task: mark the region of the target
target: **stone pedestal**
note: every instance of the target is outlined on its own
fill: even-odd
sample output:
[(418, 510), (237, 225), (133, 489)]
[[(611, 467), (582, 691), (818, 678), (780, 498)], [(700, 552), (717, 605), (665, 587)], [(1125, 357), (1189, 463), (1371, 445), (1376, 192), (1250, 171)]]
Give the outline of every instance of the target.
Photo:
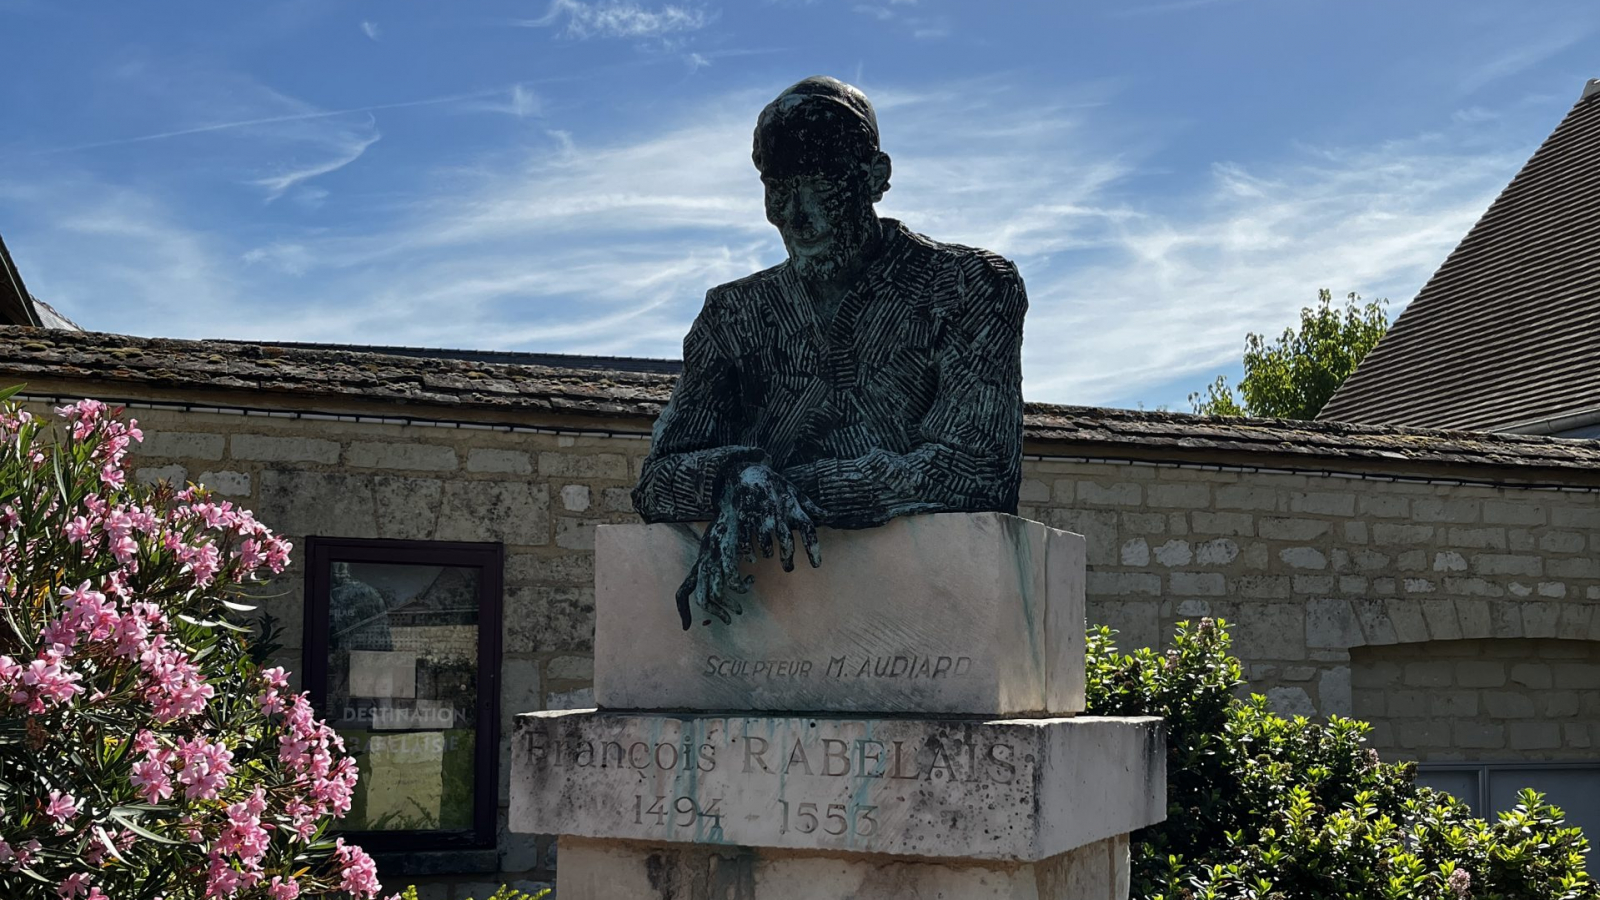
[(814, 570), (802, 559), (786, 574), (775, 557), (746, 568), (756, 578), (731, 626), (714, 621), (682, 632), (673, 599), (698, 550), (700, 525), (600, 526), (596, 536), (595, 700), (601, 708), (900, 713), (923, 715), (1065, 715), (1083, 711), (1085, 546), (1083, 537), (1002, 513), (909, 516), (868, 531), (821, 531), (823, 566)]
[(866, 532), (823, 532), (824, 568), (783, 573), (773, 560), (755, 566), (756, 589), (735, 621), (680, 631), (671, 600), (698, 542), (687, 526), (603, 526), (597, 534), (596, 692), (601, 709), (519, 715), (513, 745), (510, 824), (513, 831), (561, 834), (557, 893), (564, 900), (849, 900), (870, 897), (1120, 900), (1127, 896), (1127, 833), (1165, 817), (1165, 749), (1159, 720), (1076, 717), (1083, 707), (1083, 538), (999, 513), (905, 518)]

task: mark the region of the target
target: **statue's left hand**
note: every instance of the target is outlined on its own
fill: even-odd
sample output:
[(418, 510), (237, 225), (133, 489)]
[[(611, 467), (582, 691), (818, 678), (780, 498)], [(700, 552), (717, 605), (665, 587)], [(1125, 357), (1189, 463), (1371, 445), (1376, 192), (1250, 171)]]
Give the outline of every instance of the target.
[(719, 495), (718, 515), (704, 533), (696, 560), (676, 595), (677, 605), (684, 630), (692, 625), (691, 602), (695, 601), (725, 623), (731, 623), (731, 616), (743, 612), (736, 599), (728, 595), (746, 593), (753, 578), (738, 573), (740, 558), (754, 562), (757, 546), (767, 558), (773, 555), (775, 540), (784, 571), (792, 571), (794, 564), (794, 532), (799, 532), (811, 566), (820, 566), (820, 552), (815, 525), (824, 513), (789, 481), (766, 465), (751, 463), (727, 478)]

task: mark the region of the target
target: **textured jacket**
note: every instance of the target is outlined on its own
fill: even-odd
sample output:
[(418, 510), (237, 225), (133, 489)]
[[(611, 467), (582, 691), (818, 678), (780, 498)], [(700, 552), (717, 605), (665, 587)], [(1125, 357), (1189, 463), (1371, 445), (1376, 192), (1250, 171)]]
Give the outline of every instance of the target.
[(756, 460), (778, 469), (827, 513), (821, 524), (849, 528), (870, 527), (904, 514), (949, 511), (1015, 511), (1020, 477), (1022, 414), (1020, 352), (1027, 295), (1013, 263), (985, 250), (935, 242), (885, 218), (883, 247), (826, 322), (787, 262), (712, 290), (684, 342), (684, 371), (654, 429), (654, 441), (632, 500), (645, 521), (701, 521), (713, 518), (719, 474), (729, 465)]

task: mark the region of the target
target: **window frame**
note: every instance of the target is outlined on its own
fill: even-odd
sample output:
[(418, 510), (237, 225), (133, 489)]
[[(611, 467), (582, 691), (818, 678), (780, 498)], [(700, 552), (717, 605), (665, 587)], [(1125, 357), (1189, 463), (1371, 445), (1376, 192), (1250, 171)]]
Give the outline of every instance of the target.
[(467, 831), (364, 831), (331, 829), (374, 852), (458, 849), (492, 849), (496, 846), (499, 791), (500, 708), (505, 546), (499, 543), (350, 538), (311, 536), (305, 541), (305, 587), (302, 683), (318, 716), (326, 718), (330, 654), (331, 578), (333, 562), (405, 564), (479, 568), (478, 656), (472, 828)]
[(1600, 760), (1482, 760), (1420, 761), (1415, 762), (1419, 774), (1434, 772), (1456, 772), (1476, 775), (1476, 797), (1471, 800), (1459, 798), (1473, 808), (1475, 815), (1486, 818), (1493, 815), (1492, 811), (1486, 814), (1481, 808), (1488, 805), (1491, 791), (1491, 778), (1496, 774), (1521, 771), (1590, 771), (1600, 774)]

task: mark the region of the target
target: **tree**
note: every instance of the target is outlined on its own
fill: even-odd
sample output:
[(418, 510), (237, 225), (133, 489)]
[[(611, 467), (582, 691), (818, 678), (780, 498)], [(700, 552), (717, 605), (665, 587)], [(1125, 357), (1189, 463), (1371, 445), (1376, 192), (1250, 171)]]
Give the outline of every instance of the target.
[(1221, 375), (1201, 393), (1192, 393), (1188, 398), (1196, 414), (1236, 416), (1244, 415), (1296, 419), (1313, 419), (1337, 389), (1385, 333), (1389, 325), (1384, 299), (1362, 303), (1358, 294), (1350, 293), (1343, 309), (1334, 307), (1330, 290), (1320, 289), (1317, 306), (1302, 308), (1300, 330), (1289, 328), (1271, 345), (1262, 334), (1248, 333), (1244, 358), (1245, 375), (1238, 388), (1242, 403)]
[(56, 410), (65, 422), (54, 428), (11, 403), (0, 405), (0, 715), (0, 897), (18, 900), (183, 900), (285, 900), (330, 896), (370, 898), (379, 891), (372, 860), (357, 847), (325, 835), (332, 820), (348, 811), (358, 771), (335, 733), (314, 716), (305, 694), (290, 694), (286, 673), (253, 656), (244, 590), (262, 573), (283, 571), (292, 548), (245, 510), (212, 499), (203, 488), (130, 484), (123, 457), (142, 433), (102, 403), (87, 400)]
[(1241, 699), (1242, 667), (1229, 653), (1230, 639), (1224, 623), (1203, 618), (1198, 624), (1180, 623), (1170, 650), (1117, 653), (1110, 628), (1094, 629), (1089, 633), (1087, 707), (1092, 716), (1158, 715), (1166, 719), (1168, 818), (1132, 834), (1132, 898), (1151, 900), (1598, 900), (1600, 891), (1585, 871), (1586, 840), (1579, 829), (1563, 827), (1562, 813), (1533, 791), (1523, 791), (1519, 805), (1492, 822), (1473, 816), (1467, 806), (1449, 795), (1415, 784), (1415, 764), (1382, 762), (1365, 743), (1368, 724), (1331, 715), (1325, 723), (1274, 715), (1261, 695)]

